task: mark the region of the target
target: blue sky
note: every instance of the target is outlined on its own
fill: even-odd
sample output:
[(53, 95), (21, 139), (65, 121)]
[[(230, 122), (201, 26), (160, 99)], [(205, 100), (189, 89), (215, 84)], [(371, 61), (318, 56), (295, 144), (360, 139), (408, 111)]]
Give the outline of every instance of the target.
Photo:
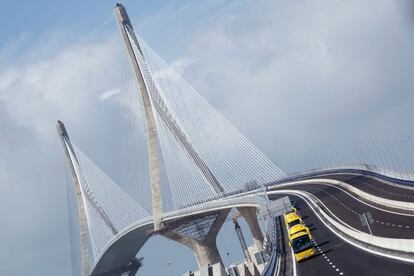
[[(304, 152), (312, 152), (325, 146), (360, 141), (385, 140), (413, 136), (412, 120), (413, 116), (414, 88), (414, 34), (413, 5), (408, 1), (325, 1), (124, 1), (138, 32), (165, 60), (173, 64), (191, 85), (271, 159), (287, 172), (306, 166), (298, 161)], [(53, 126), (58, 118), (64, 120), (73, 140), (124, 189), (134, 197), (139, 197), (139, 187), (130, 183), (121, 183), (120, 124), (119, 105), (116, 96), (103, 99), (110, 92), (121, 87), (129, 76), (129, 69), (112, 13), (113, 1), (2, 1), (0, 11), (0, 155), (0, 216), (7, 227), (0, 228), (0, 275), (71, 275), (66, 195), (66, 169), (61, 148)], [(190, 251), (170, 241), (155, 237), (143, 248), (144, 266), (139, 275), (169, 275), (165, 263), (172, 261), (177, 276), (196, 265)], [(226, 251), (231, 251), (230, 257), (234, 260), (242, 256), (230, 224), (221, 235), (222, 257), (227, 262)], [(145, 181), (145, 169), (138, 169), (139, 183)]]

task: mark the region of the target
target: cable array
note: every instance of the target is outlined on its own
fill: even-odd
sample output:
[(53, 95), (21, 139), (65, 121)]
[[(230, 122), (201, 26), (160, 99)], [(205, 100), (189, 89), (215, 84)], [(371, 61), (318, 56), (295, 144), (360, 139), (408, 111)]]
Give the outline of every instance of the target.
[(81, 188), (82, 197), (85, 204), (86, 214), (90, 240), (90, 266), (92, 266), (97, 258), (115, 235), (128, 226), (141, 220), (150, 217), (150, 214), (140, 206), (111, 179), (82, 152), (78, 147), (69, 141), (65, 141), (70, 157), (71, 161), (74, 166), (77, 178)]
[(173, 200), (174, 206), (178, 209), (216, 199), (249, 188), (256, 188), (267, 182), (276, 180), (286, 176), (279, 168), (249, 141), (228, 121), (204, 99), (170, 66), (161, 59), (141, 38), (137, 37), (131, 28), (124, 26), (130, 41), (148, 90), (156, 119), (159, 141), (168, 178), (169, 186)]
[(134, 199), (149, 213), (152, 213), (151, 189), (148, 169), (148, 154), (146, 150), (145, 124), (144, 115), (142, 111), (141, 98), (137, 89), (135, 81), (130, 75), (128, 79), (121, 89), (120, 99), (121, 111), (121, 167), (120, 165), (121, 177), (120, 184), (124, 187), (132, 187)]

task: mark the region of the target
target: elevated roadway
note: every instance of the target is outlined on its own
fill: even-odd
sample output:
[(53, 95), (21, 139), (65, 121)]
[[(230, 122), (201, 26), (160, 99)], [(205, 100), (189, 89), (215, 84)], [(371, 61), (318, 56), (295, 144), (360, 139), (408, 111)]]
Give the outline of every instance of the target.
[[(152, 218), (148, 218), (137, 222), (124, 229), (113, 238), (106, 247), (101, 256), (98, 256), (96, 263), (92, 265), (91, 275), (97, 276), (100, 275), (112, 275), (113, 268), (119, 269), (120, 265), (125, 266), (136, 256), (141, 248), (151, 236), (158, 233), (154, 228), (154, 222)], [(176, 212), (166, 213), (163, 217), (163, 223), (167, 225), (171, 223), (180, 225), (180, 221), (186, 222), (190, 219), (209, 215), (220, 211), (243, 207), (252, 207), (257, 208), (260, 206), (262, 198), (255, 195), (247, 195), (239, 197), (232, 197), (202, 204)]]
[[(359, 215), (365, 212), (371, 212), (374, 222), (371, 226), (372, 232), (377, 236), (395, 238), (405, 238), (414, 239), (414, 216), (387, 210), (386, 208), (381, 208), (362, 201), (353, 195), (338, 188), (321, 184), (317, 184), (307, 185), (295, 185), (291, 187), (291, 189), (309, 192), (322, 201), (325, 206), (341, 220), (352, 227), (361, 231), (369, 233), (367, 226), (362, 226)], [(278, 188), (272, 189), (277, 190)]]
[[(296, 196), (291, 196), (298, 205), (307, 225), (311, 228), (312, 234), (318, 244), (319, 255), (296, 266), (298, 275), (414, 275), (414, 264), (396, 260), (371, 254), (345, 242), (326, 227), (303, 200)], [(368, 232), (367, 228), (361, 225), (358, 215), (364, 212), (371, 212), (375, 222), (371, 226), (374, 235), (389, 238), (399, 238), (414, 239), (414, 215), (398, 213), (383, 206), (384, 210), (366, 202), (359, 197), (336, 187), (317, 183), (310, 185), (291, 185), (289, 189), (308, 192), (316, 197), (341, 220), (348, 225), (362, 232)], [(154, 233), (153, 220), (145, 220), (132, 225), (117, 235), (112, 241), (94, 266), (92, 275), (100, 275), (105, 272), (116, 263), (126, 263), (134, 257), (149, 237)], [(368, 193), (374, 193), (376, 196), (395, 200), (405, 194), (407, 199), (414, 195), (414, 189), (406, 183), (395, 184), (376, 175), (359, 175), (354, 172), (323, 173), (322, 176), (326, 179), (340, 180)], [(235, 195), (228, 198), (193, 207), (176, 213), (165, 214), (163, 221), (167, 223), (179, 220), (184, 220), (189, 217), (200, 216), (216, 211), (240, 207), (260, 207), (260, 198), (253, 195)], [(278, 183), (267, 188), (270, 192), (286, 187), (287, 183)], [(309, 175), (295, 178), (294, 180), (314, 179), (322, 175)], [(276, 199), (282, 195), (271, 195), (271, 199)]]
[[(382, 275), (413, 275), (414, 269), (413, 264), (387, 258), (365, 252), (345, 242), (331, 231), (326, 226), (300, 197), (289, 196), (296, 201), (296, 205), (306, 224), (310, 227), (312, 235), (317, 245), (318, 254), (314, 257), (296, 264), (296, 274), (302, 276), (341, 275), (371, 275), (375, 276)], [(275, 199), (284, 195), (272, 195), (270, 199)]]
[[(356, 166), (356, 168), (341, 168), (327, 169), (301, 173), (289, 177), (285, 179), (269, 183), (269, 186), (273, 186), (277, 184), (300, 180), (322, 178), (344, 181), (346, 183), (373, 195), (393, 200), (405, 201), (410, 202), (414, 202), (414, 179), (401, 179), (398, 173), (393, 172), (391, 176), (383, 173), (387, 173), (368, 166)], [(412, 175), (406, 176), (409, 177), (414, 177)]]
[[(392, 183), (387, 177), (375, 175), (370, 175), (365, 172), (359, 172), (363, 174), (344, 172), (336, 172), (326, 173), (322, 172), (318, 175), (300, 177), (290, 185), (289, 183), (281, 183), (269, 187), (269, 190), (285, 189), (287, 186), (290, 189), (309, 192), (319, 199), (327, 207), (341, 220), (354, 228), (364, 232), (368, 232), (368, 228), (362, 225), (358, 215), (366, 212), (370, 212), (374, 220), (371, 228), (374, 235), (384, 237), (414, 239), (414, 212), (410, 210), (401, 210), (382, 204), (365, 199), (359, 194), (348, 191), (339, 186), (332, 185), (325, 183), (325, 179), (329, 179), (338, 180), (369, 194), (374, 195), (378, 197), (401, 202), (403, 201), (408, 202), (414, 197), (414, 186), (410, 186), (409, 183), (401, 184)], [(313, 179), (312, 183), (301, 184), (301, 180), (308, 180)]]
[(379, 178), (367, 175), (353, 174), (344, 173), (340, 174), (326, 175), (326, 178), (343, 181), (368, 193), (381, 197), (393, 200), (397, 200), (410, 202), (414, 202), (414, 183), (413, 186), (407, 184), (405, 185), (393, 183), (389, 181)]

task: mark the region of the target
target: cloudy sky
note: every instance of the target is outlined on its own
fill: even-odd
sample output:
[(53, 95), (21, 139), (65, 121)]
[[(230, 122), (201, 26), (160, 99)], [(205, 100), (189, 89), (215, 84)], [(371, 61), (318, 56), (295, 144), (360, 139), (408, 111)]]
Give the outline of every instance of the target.
[[(124, 1), (138, 32), (165, 60), (175, 65), (189, 83), (266, 154), (283, 169), (291, 171), (304, 165), (297, 162), (302, 154), (329, 145), (361, 141), (384, 140), (413, 136), (414, 97), (414, 6), (408, 1), (373, 0), (369, 1), (350, 0), (268, 1)], [(55, 130), (55, 120), (60, 119), (66, 123), (72, 138), (86, 153), (116, 181), (122, 179), (120, 167), (121, 152), (119, 91), (129, 77), (129, 69), (112, 13), (113, 2), (109, 1), (2, 1), (0, 12), (0, 146), (0, 275), (71, 275), (71, 269), (66, 188), (68, 180), (65, 161)], [(148, 243), (142, 251), (145, 266), (139, 275), (169, 275), (165, 262), (171, 261), (177, 275), (195, 266), (191, 253), (186, 249), (162, 238), (156, 238)], [(241, 257), (229, 224), (221, 235), (223, 260), (227, 261)], [(120, 183), (134, 198), (138, 193), (138, 187)], [(161, 252), (155, 249), (160, 246), (167, 248)], [(226, 251), (232, 252), (228, 259)]]

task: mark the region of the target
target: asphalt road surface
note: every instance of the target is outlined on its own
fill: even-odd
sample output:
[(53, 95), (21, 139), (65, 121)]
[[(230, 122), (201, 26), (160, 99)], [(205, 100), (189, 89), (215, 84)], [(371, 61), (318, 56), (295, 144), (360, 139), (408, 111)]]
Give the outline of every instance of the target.
[(394, 200), (410, 202), (414, 202), (414, 186), (409, 186), (396, 184), (390, 185), (388, 181), (377, 178), (371, 176), (354, 174), (344, 173), (337, 174), (325, 175), (317, 178), (325, 178), (343, 181), (361, 190), (366, 192), (380, 197)]
[[(303, 261), (297, 264), (297, 275), (321, 276), (326, 275), (353, 275), (357, 276), (361, 275), (366, 276), (373, 275), (377, 276), (384, 275), (391, 276), (414, 275), (414, 264), (407, 263), (387, 258), (372, 254), (357, 248), (345, 242), (329, 230), (319, 219), (302, 199), (298, 197), (289, 195), (290, 198), (296, 202), (296, 206), (306, 224), (310, 229), (313, 237), (316, 243), (319, 254), (312, 258)], [(275, 199), (283, 195), (270, 196), (271, 199)]]
[[(375, 236), (394, 238), (414, 238), (414, 216), (393, 213), (378, 209), (374, 206), (363, 203), (340, 189), (322, 184), (307, 184), (303, 185), (296, 185), (288, 188), (294, 190), (299, 190), (308, 192), (316, 196), (331, 211), (341, 220), (352, 227), (364, 232), (369, 233), (367, 226), (362, 226), (359, 215), (365, 212), (370, 212), (374, 220), (374, 223), (370, 225), (372, 231)], [(286, 190), (286, 187), (281, 188)]]

